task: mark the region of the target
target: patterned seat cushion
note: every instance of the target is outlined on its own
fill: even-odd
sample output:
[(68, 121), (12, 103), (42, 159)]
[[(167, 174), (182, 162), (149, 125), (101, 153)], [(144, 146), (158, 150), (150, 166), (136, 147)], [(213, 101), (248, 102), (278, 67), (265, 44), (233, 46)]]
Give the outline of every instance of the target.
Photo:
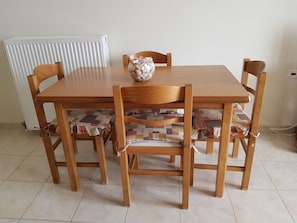
[[(222, 109), (197, 109), (193, 111), (193, 127), (195, 131), (194, 138), (202, 139), (205, 138), (210, 138), (219, 137), (220, 135), (222, 120)], [(243, 135), (247, 135), (249, 131), (250, 127), (251, 121), (246, 113), (239, 104), (233, 104), (233, 114), (231, 128), (231, 135), (234, 136)]]
[[(147, 126), (139, 124), (131, 123), (126, 124), (127, 138), (127, 143), (132, 144), (130, 143), (137, 142), (143, 142), (154, 141), (172, 143), (181, 143), (183, 140), (183, 123), (176, 123), (168, 125), (154, 126)], [(175, 112), (173, 113), (166, 113), (160, 114), (162, 113), (148, 112), (142, 113), (135, 113), (131, 116), (141, 119), (150, 120), (161, 120), (170, 118), (174, 117), (183, 116)]]
[[(67, 110), (68, 120), (71, 131), (71, 133), (82, 134), (87, 134), (91, 136), (99, 135), (106, 136), (111, 130), (112, 124), (114, 117), (114, 111), (111, 109), (99, 109), (95, 110), (79, 109), (74, 109), (70, 110)], [(50, 132), (59, 132), (59, 130), (56, 119), (49, 123), (47, 127)]]

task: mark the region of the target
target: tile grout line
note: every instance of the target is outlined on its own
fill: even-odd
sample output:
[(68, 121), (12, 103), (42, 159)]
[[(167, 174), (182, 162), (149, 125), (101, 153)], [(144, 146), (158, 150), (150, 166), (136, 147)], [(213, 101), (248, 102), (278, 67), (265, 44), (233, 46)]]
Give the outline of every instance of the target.
[(261, 164), (270, 180), (273, 185), (275, 189), (274, 190), (278, 195), (282, 202), (282, 203), (288, 212), (288, 213), (290, 216), (293, 222), (295, 222), (294, 217), (290, 211), (288, 207), (283, 199), (283, 198), (280, 193), (280, 192), (277, 188), (270, 175), (265, 167), (265, 166), (262, 161), (263, 161), (265, 160), (260, 160)]
[(232, 208), (233, 215), (235, 219), (236, 223), (238, 223), (238, 221), (235, 210), (232, 200), (231, 195), (229, 188), (226, 188), (228, 193), (229, 200)]
[(81, 203), (84, 197), (85, 196), (88, 189), (90, 185), (90, 181), (92, 180), (89, 180), (87, 184), (81, 197), (75, 209), (71, 218), (70, 222), (73, 222), (74, 217), (79, 207), (79, 206)]
[[(27, 211), (33, 202), (37, 197), (41, 191), (45, 186), (47, 183), (48, 182), (44, 182), (43, 184), (38, 191), (31, 201), (27, 206), (22, 214), (19, 219), (19, 220), (23, 220), (23, 217), (24, 215)], [(24, 182), (23, 180), (22, 182)]]

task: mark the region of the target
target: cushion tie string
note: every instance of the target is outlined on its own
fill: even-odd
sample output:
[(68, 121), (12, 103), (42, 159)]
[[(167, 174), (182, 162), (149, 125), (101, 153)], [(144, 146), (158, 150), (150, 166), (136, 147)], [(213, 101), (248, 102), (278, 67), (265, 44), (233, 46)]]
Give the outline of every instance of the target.
[(127, 143), (126, 146), (121, 149), (117, 149), (117, 156), (119, 157), (122, 153), (126, 151), (128, 147), (133, 143), (131, 141)]
[(194, 153), (195, 151), (198, 155), (200, 153), (198, 149), (195, 145), (196, 144), (192, 143), (191, 144), (190, 148), (194, 150)]
[(258, 138), (260, 136), (260, 132), (259, 131), (256, 135), (250, 132), (250, 135), (256, 138)]

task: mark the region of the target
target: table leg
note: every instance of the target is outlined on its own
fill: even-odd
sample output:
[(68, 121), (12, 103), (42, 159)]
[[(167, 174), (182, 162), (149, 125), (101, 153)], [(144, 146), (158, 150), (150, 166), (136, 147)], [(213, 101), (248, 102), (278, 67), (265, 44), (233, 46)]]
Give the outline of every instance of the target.
[(219, 149), (218, 166), (216, 180), (216, 197), (222, 197), (224, 192), (225, 182), (226, 173), (227, 169), (227, 165), (228, 151), (230, 139), (230, 132), (232, 117), (232, 112), (233, 108), (232, 103), (225, 103), (224, 106), (222, 121), (221, 135)]
[(71, 135), (68, 120), (66, 111), (61, 103), (55, 103), (55, 107), (57, 118), (58, 123), (63, 147), (65, 159), (67, 167), (68, 174), (71, 186), (72, 191), (76, 191), (79, 189), (80, 185), (78, 174), (77, 164), (76, 164)]

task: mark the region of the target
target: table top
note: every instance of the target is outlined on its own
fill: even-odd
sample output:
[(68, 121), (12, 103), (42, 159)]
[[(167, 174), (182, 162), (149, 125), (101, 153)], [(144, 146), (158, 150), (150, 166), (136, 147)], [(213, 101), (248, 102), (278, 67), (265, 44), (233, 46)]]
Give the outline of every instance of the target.
[(143, 82), (135, 82), (131, 77), (127, 69), (123, 67), (89, 68), (80, 68), (76, 70), (51, 86), (37, 96), (37, 100), (43, 102), (77, 102), (81, 101), (96, 102), (99, 100), (113, 100), (112, 85), (130, 86), (137, 85), (177, 85), (192, 84), (193, 90), (193, 101), (197, 103), (226, 103), (240, 102), (244, 103), (249, 101), (249, 96), (247, 92), (229, 70), (223, 65), (201, 65), (199, 66), (183, 66), (161, 67), (157, 67), (153, 76), (149, 81)]

